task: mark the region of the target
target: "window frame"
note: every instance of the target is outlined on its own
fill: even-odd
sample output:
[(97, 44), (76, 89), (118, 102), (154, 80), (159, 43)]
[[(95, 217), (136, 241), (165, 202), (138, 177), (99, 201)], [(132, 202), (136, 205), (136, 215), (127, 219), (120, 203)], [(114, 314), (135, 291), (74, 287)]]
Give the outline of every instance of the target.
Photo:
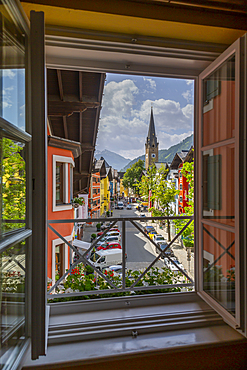
[[(119, 44), (116, 48), (114, 44), (113, 38), (110, 42), (112, 43), (111, 54), (112, 64), (106, 66), (106, 61), (83, 60), (83, 52), (85, 48), (83, 41), (79, 40), (75, 43), (73, 39), (73, 47), (82, 52), (82, 62), (80, 59), (80, 62), (73, 60), (73, 56), (71, 55), (60, 60), (60, 68), (81, 70), (107, 72), (126, 74), (155, 76), (177, 78), (184, 78), (194, 80), (194, 120), (195, 124), (194, 128), (195, 146), (195, 156), (197, 156), (197, 149), (198, 139), (197, 124), (199, 117), (199, 85), (198, 71), (193, 71), (180, 68), (167, 68), (164, 61), (163, 69), (158, 68), (154, 69), (154, 62), (150, 61), (150, 65), (146, 66), (139, 61), (140, 65), (136, 59), (133, 65), (128, 64), (128, 71), (126, 71), (126, 63), (121, 64), (119, 60), (114, 60), (115, 53), (119, 52)], [(195, 164), (195, 219), (198, 220), (200, 216), (197, 204), (200, 200), (198, 185), (200, 178), (199, 166), (198, 161)], [(200, 251), (195, 250), (195, 288), (198, 293), (199, 289), (199, 280), (201, 276), (201, 260)], [(70, 48), (70, 43), (71, 31), (68, 30), (67, 39), (63, 39), (64, 35), (66, 35), (67, 30), (63, 26), (60, 46), (61, 48), (66, 47)], [(58, 42), (59, 36), (47, 35), (47, 45), (49, 46), (49, 50), (52, 50), (52, 46), (58, 46)], [(56, 67), (58, 62), (52, 53), (47, 56), (47, 65), (49, 68)], [(131, 45), (131, 49), (129, 52), (129, 59), (137, 49), (139, 54), (138, 46)], [(199, 246), (198, 225), (195, 228), (195, 244)], [(103, 43), (97, 38), (98, 47), (97, 51), (103, 50)], [(149, 56), (155, 56), (149, 48), (146, 41), (145, 47)], [(87, 39), (87, 49), (93, 48), (93, 41), (90, 45), (91, 41)], [(247, 306), (246, 295), (245, 296), (245, 308), (247, 311)], [(60, 27), (56, 27), (52, 29), (54, 33)], [(214, 56), (212, 60), (216, 58), (217, 51), (215, 50)], [(203, 61), (203, 57), (201, 53), (201, 58)], [(217, 53), (220, 55), (221, 51)], [(121, 52), (124, 53), (125, 49)], [(208, 64), (210, 63), (208, 58)], [(181, 172), (179, 176), (181, 178)], [(150, 41), (152, 46), (152, 41)]]
[(25, 277), (25, 306), (24, 310), (25, 320), (25, 337), (22, 344), (18, 347), (15, 347), (13, 352), (8, 354), (8, 360), (6, 364), (7, 367), (11, 366), (18, 367), (29, 346), (30, 341), (29, 339), (31, 331), (31, 286), (32, 282), (31, 275), (31, 268), (30, 264), (31, 260), (32, 238), (33, 231), (32, 224), (32, 134), (32, 125), (30, 113), (31, 97), (31, 93), (29, 87), (30, 79), (30, 38), (29, 21), (23, 11), (19, 2), (9, 0), (5, 0), (2, 5), (3, 7), (3, 12), (7, 11), (11, 19), (10, 21), (19, 32), (25, 35), (25, 55), (24, 59), (25, 79), (25, 131), (21, 130), (17, 126), (1, 117), (0, 120), (0, 127), (3, 132), (3, 136), (20, 142), (25, 143), (25, 150), (26, 154), (25, 159), (26, 185), (26, 190), (25, 194), (26, 202), (25, 228), (17, 229), (0, 239), (0, 251), (1, 253), (7, 250), (25, 240), (25, 246), (26, 250), (25, 257), (26, 270)]
[[(240, 111), (240, 39), (238, 39), (229, 47), (212, 63), (199, 75), (199, 92), (198, 119), (199, 127), (197, 141), (198, 139), (197, 155), (198, 167), (201, 168), (201, 172), (198, 171), (197, 175), (198, 187), (198, 217), (195, 218), (199, 237), (199, 257), (198, 261), (199, 277), (198, 282), (199, 284), (197, 293), (217, 312), (221, 315), (228, 324), (234, 328), (238, 328), (242, 327), (246, 334), (246, 328), (244, 328), (244, 324), (240, 322), (241, 315), (240, 308), (240, 263), (239, 258), (240, 252), (239, 243), (241, 231), (239, 227), (239, 190), (238, 192), (240, 175), (239, 168), (239, 162), (240, 136), (239, 138), (240, 123), (239, 119)], [(202, 224), (204, 223), (214, 226), (213, 222), (203, 220), (203, 194), (202, 190), (203, 178), (203, 151), (206, 152), (211, 149), (210, 147), (218, 146), (221, 142), (207, 146), (204, 151), (202, 134), (203, 130), (203, 80), (215, 70), (219, 67), (234, 54), (235, 54), (235, 123), (235, 195), (235, 225), (234, 230), (235, 236), (235, 254), (236, 264), (235, 268), (236, 290), (235, 301), (236, 313), (235, 318), (222, 306), (217, 302), (203, 290), (203, 239)], [(231, 227), (216, 222), (218, 229), (229, 231)], [(245, 265), (245, 271), (247, 268)]]
[[(58, 155), (54, 155), (52, 156), (53, 166), (53, 170), (52, 174), (53, 178), (53, 190), (52, 194), (53, 204), (53, 209), (52, 207), (53, 212), (60, 211), (68, 210), (72, 209), (72, 205), (69, 200), (69, 183), (71, 184), (71, 179), (69, 180), (69, 176), (71, 177), (71, 171), (69, 171), (69, 169), (68, 165), (70, 164), (70, 169), (75, 166), (73, 159), (70, 157), (62, 156)], [(56, 173), (57, 163), (61, 164), (63, 167), (63, 187), (62, 185), (63, 191), (62, 189), (63, 195), (63, 203), (59, 204), (57, 204), (56, 197)]]

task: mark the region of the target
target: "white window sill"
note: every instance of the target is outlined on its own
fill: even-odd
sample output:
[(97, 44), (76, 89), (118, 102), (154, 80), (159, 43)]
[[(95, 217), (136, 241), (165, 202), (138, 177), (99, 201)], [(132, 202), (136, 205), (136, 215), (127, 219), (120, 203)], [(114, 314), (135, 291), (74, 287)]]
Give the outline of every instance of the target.
[[(49, 327), (49, 339), (47, 355), (35, 361), (31, 361), (29, 354), (24, 365), (23, 370), (33, 369), (37, 366), (79, 362), (83, 364), (114, 359), (121, 359), (143, 354), (168, 353), (175, 350), (190, 349), (197, 347), (203, 348), (214, 345), (235, 343), (245, 341), (243, 336), (223, 322), (222, 318), (194, 293), (190, 293), (186, 298), (184, 294), (167, 296), (162, 305), (163, 296), (155, 297), (156, 304), (151, 306), (143, 303), (151, 300), (144, 297), (136, 297), (132, 300), (122, 296), (120, 300), (112, 299), (94, 303), (86, 301), (83, 306), (81, 302), (58, 303), (52, 306)], [(137, 337), (133, 337), (132, 332), (138, 332)], [(126, 305), (126, 301), (131, 303)], [(111, 303), (112, 309), (108, 304)], [(120, 307), (122, 301), (123, 307)]]
[(72, 205), (71, 204), (65, 205), (67, 204), (60, 204), (62, 205), (57, 205), (53, 207), (53, 212), (59, 211), (70, 210), (72, 209)]

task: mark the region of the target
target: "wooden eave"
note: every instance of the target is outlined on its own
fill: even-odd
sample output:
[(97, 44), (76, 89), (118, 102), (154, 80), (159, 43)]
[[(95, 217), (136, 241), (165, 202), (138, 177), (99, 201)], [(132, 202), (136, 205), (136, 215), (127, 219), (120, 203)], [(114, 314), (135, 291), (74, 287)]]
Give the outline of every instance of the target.
[(69, 150), (71, 151), (74, 157), (75, 158), (79, 157), (82, 153), (82, 151), (81, 144), (78, 142), (58, 137), (48, 135), (48, 146), (64, 149)]
[(73, 192), (75, 196), (81, 193), (88, 193), (90, 182), (90, 176), (92, 172), (94, 152), (95, 148), (99, 121), (99, 117), (102, 100), (105, 74), (101, 73), (74, 71), (55, 69), (47, 69), (47, 76), (48, 104), (48, 118), (51, 136), (63, 139), (68, 142), (80, 142), (80, 154), (75, 157), (75, 164), (73, 180)]

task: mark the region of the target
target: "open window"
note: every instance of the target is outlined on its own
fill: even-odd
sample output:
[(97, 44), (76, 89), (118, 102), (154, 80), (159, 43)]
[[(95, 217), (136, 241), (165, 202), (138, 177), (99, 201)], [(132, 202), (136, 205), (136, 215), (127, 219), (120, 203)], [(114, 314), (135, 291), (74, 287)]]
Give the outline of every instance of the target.
[(218, 58), (200, 75), (199, 82), (200, 101), (199, 106), (198, 151), (197, 155), (198, 163), (198, 194), (199, 217), (197, 223), (199, 238), (199, 246), (198, 250), (200, 263), (199, 294), (223, 316), (226, 321), (235, 327), (244, 327), (244, 322), (240, 318), (240, 256), (244, 248), (244, 244), (239, 244), (240, 236), (242, 232), (239, 221), (239, 213), (241, 198), (239, 191), (240, 174), (239, 176), (241, 158), (240, 153), (241, 144), (240, 129), (240, 114), (243, 101), (240, 97), (241, 83), (244, 83), (244, 76), (240, 77), (240, 40), (239, 39)]

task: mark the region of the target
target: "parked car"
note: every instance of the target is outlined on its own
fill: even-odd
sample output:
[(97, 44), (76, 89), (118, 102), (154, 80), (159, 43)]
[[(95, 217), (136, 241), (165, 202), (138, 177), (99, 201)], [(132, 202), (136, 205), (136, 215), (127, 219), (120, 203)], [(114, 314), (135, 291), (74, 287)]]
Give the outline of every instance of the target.
[(165, 241), (165, 237), (164, 239), (163, 235), (159, 234), (154, 234), (153, 237), (153, 241), (157, 243), (160, 242), (164, 243)]
[[(166, 249), (165, 254), (166, 255), (168, 255), (170, 257), (174, 257), (174, 253), (172, 249), (170, 248), (172, 247), (170, 247)], [(162, 251), (163, 250), (167, 247), (168, 244), (166, 243), (161, 243), (159, 242), (157, 243)], [(156, 253), (160, 253), (160, 251), (157, 247), (156, 249)], [(165, 257), (164, 255), (163, 257)]]
[(108, 222), (102, 225), (101, 226), (101, 230), (104, 230), (110, 226), (110, 222)]
[(155, 231), (154, 227), (152, 226), (145, 226), (144, 229), (145, 233), (147, 233), (147, 234), (151, 231)]
[(154, 236), (155, 235), (158, 233), (154, 230), (151, 230), (148, 235), (152, 240)]
[(120, 244), (115, 242), (108, 242), (110, 243), (105, 243), (98, 247), (97, 246), (97, 250), (101, 250), (114, 249), (122, 249)]
[[(113, 272), (113, 276), (117, 276), (122, 277), (122, 265), (112, 265), (107, 268), (103, 269), (103, 273), (108, 272)], [(127, 275), (127, 268), (125, 270)]]
[(98, 247), (102, 245), (103, 244), (113, 242), (119, 243), (121, 238), (121, 236), (112, 236), (108, 235), (110, 236), (106, 236), (101, 239), (96, 245)]
[(164, 258), (164, 265), (172, 271), (174, 271), (178, 272), (179, 271), (178, 267), (183, 270), (184, 270), (184, 268), (182, 264), (175, 258), (177, 257), (172, 257), (173, 261), (177, 264), (176, 265), (169, 260), (168, 258)]
[(128, 204), (126, 208), (127, 210), (131, 210), (132, 208), (130, 204)]

